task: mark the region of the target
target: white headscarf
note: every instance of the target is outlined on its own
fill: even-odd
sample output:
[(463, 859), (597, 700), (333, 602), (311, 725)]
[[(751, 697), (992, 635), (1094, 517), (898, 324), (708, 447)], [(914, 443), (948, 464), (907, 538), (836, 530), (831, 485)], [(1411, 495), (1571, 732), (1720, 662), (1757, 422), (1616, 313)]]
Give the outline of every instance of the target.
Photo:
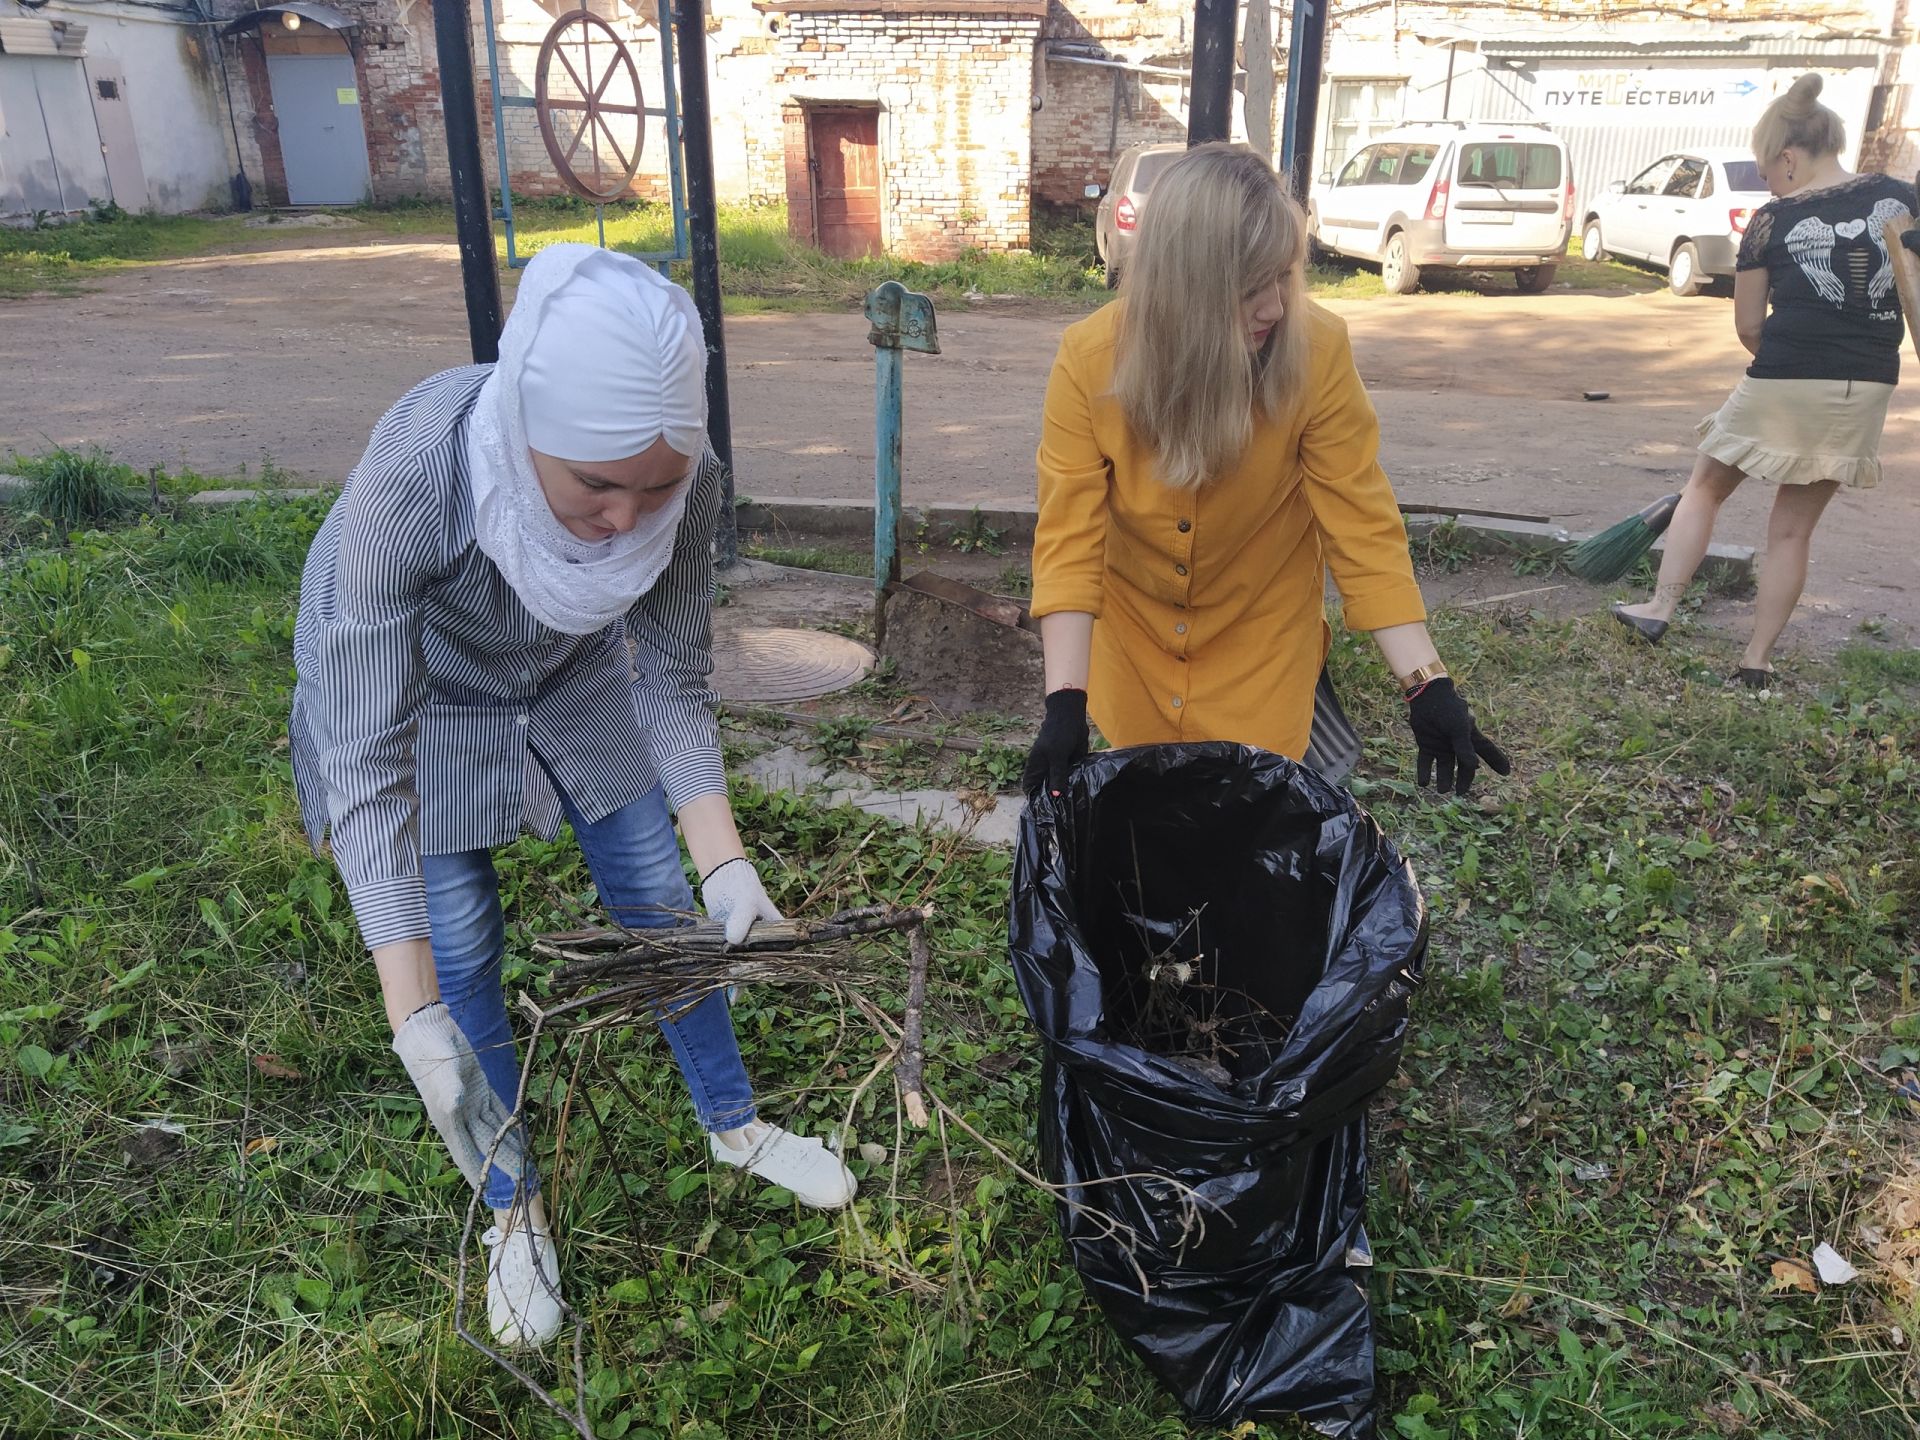
[(634, 258), (581, 244), (557, 244), (541, 250), (527, 266), (500, 342), (500, 357), (470, 416), (467, 454), (477, 542), (536, 620), (561, 633), (590, 634), (615, 621), (651, 588), (671, 558), (691, 484), (629, 532), (595, 543), (574, 537), (554, 516), (531, 462), (529, 447), (572, 461), (606, 461), (637, 455), (663, 436), (674, 451), (696, 459), (705, 444), (704, 339), (696, 309), (686, 292)]

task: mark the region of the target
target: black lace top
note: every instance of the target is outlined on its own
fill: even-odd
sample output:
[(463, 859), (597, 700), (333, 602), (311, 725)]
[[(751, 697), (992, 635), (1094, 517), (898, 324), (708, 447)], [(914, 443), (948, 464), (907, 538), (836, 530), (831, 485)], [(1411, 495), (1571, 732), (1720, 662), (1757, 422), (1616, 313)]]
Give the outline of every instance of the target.
[(1916, 213), (1915, 188), (1881, 174), (1862, 174), (1835, 186), (1773, 200), (1752, 215), (1738, 255), (1737, 270), (1767, 269), (1771, 302), (1757, 355), (1746, 373), (1754, 378), (1825, 379), (1897, 383), (1903, 326), (1885, 224), (1891, 217)]

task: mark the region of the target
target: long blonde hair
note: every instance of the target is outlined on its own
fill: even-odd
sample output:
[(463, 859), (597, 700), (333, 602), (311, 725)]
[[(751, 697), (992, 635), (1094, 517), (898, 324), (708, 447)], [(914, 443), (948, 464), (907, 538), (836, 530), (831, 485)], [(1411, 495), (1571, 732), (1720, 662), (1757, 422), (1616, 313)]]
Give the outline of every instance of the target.
[(1787, 92), (1770, 103), (1753, 131), (1752, 146), (1756, 160), (1764, 166), (1773, 162), (1789, 147), (1799, 149), (1816, 159), (1838, 154), (1845, 145), (1845, 125), (1839, 114), (1818, 101), (1824, 85), (1820, 74), (1809, 72), (1797, 78)]
[[(1304, 273), (1306, 229), (1304, 214), (1272, 167), (1257, 154), (1222, 142), (1197, 146), (1169, 166), (1153, 187), (1133, 256), (1123, 275), (1113, 391), (1136, 438), (1154, 451), (1162, 480), (1173, 488), (1190, 489), (1232, 468), (1251, 443), (1256, 414), (1276, 419), (1305, 388), (1308, 326)], [(1250, 296), (1279, 281), (1286, 313), (1258, 352), (1248, 351), (1241, 306)]]

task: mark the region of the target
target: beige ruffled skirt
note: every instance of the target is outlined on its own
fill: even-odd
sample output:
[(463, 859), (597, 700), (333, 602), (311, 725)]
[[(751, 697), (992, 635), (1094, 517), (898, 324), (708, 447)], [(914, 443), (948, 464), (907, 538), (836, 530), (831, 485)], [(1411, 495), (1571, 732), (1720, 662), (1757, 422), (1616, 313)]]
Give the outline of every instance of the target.
[(1699, 423), (1700, 451), (1757, 479), (1783, 484), (1808, 484), (1832, 479), (1850, 488), (1872, 488), (1878, 484), (1881, 470), (1878, 451), (1893, 385), (1869, 381), (1743, 378), (1720, 410)]

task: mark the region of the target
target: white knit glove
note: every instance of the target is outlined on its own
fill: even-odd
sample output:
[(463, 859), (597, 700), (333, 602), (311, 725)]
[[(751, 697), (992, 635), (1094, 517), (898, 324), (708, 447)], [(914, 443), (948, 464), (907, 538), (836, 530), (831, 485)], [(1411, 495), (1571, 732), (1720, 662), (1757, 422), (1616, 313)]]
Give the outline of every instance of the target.
[(745, 941), (752, 925), (760, 921), (780, 921), (785, 918), (770, 900), (752, 863), (742, 856), (726, 862), (712, 870), (701, 882), (700, 899), (706, 914), (723, 925), (727, 944), (738, 945)]
[(488, 1083), (475, 1052), (443, 1002), (435, 1001), (415, 1011), (401, 1026), (391, 1044), (421, 1096), (430, 1119), (465, 1178), (476, 1188), (484, 1186), (490, 1150), (493, 1164), (517, 1181), (522, 1177), (524, 1158), (521, 1126), (513, 1125), (494, 1148), (495, 1139), (510, 1122), (510, 1111)]

